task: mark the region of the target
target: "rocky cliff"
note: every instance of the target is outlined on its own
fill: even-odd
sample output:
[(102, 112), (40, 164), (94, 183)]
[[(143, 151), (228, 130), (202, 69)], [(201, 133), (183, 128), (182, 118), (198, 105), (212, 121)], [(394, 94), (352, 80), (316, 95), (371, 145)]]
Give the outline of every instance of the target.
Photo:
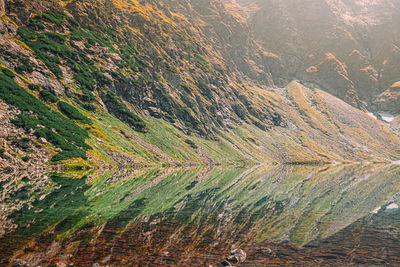
[(399, 68), (400, 8), (398, 1), (317, 1), (313, 0), (303, 1), (286, 0), (282, 1), (236, 1), (247, 10), (247, 20), (254, 35), (263, 47), (277, 54), (283, 59), (283, 63), (291, 75), (319, 85), (325, 90), (345, 100), (353, 105), (375, 111), (386, 110), (397, 112), (400, 101), (396, 93), (392, 93), (391, 86), (399, 80), (400, 74)]

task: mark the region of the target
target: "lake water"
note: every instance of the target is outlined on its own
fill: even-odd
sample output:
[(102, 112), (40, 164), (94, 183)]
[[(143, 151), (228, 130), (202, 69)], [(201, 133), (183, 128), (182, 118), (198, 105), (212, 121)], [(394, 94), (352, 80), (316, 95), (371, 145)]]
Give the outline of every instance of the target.
[(282, 266), (301, 265), (305, 266), (332, 265), (378, 266), (383, 265), (400, 266), (400, 165), (366, 165), (222, 167), (166, 169), (92, 171), (73, 179), (71, 173), (29, 176), (18, 174), (2, 177), (0, 227), (0, 266), (220, 266), (233, 249), (242, 249), (246, 255), (246, 259), (235, 266)]

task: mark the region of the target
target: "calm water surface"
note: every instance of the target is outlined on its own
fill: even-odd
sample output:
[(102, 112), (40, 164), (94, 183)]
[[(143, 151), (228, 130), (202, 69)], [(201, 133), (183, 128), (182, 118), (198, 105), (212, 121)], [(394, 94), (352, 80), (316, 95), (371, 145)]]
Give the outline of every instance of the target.
[(335, 166), (287, 166), (227, 167), (176, 169), (116, 170), (103, 173), (92, 172), (72, 179), (70, 174), (52, 174), (33, 176), (22, 174), (1, 174), (0, 225), (0, 266), (219, 266), (232, 250), (240, 247), (246, 254), (246, 259), (236, 266), (328, 266), (332, 265), (363, 266), (400, 266), (400, 165), (339, 165)]

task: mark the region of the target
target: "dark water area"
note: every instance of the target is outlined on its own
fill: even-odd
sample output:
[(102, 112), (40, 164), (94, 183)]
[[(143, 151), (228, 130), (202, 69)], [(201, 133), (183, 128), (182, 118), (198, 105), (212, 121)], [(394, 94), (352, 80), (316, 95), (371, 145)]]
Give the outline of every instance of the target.
[(105, 173), (92, 173), (73, 177), (69, 174), (46, 174), (36, 177), (18, 175), (2, 178), (0, 230), (0, 266), (221, 266), (227, 264), (241, 266), (400, 266), (400, 165), (363, 165), (309, 166), (278, 166), (185, 168), (181, 169), (111, 170)]

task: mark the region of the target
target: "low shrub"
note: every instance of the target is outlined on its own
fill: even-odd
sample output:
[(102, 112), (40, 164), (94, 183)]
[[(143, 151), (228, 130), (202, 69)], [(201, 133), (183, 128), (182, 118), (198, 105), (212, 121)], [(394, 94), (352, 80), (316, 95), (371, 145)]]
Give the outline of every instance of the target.
[(51, 103), (55, 103), (59, 100), (57, 96), (56, 96), (52, 93), (51, 92), (46, 90), (42, 90), (41, 92), (40, 90), (40, 95), (41, 99), (42, 99), (47, 102)]
[(204, 92), (207, 96), (210, 96), (212, 91), (211, 90), (207, 83), (205, 81), (200, 78), (198, 79), (197, 80), (197, 84), (198, 88)]
[(140, 131), (145, 131), (146, 125), (142, 118), (141, 118), (137, 115), (129, 110), (127, 106), (112, 92), (108, 91), (105, 96), (105, 101), (104, 101), (107, 107), (116, 117), (132, 126), (135, 130)]
[(24, 162), (28, 162), (31, 158), (30, 156), (25, 156), (21, 158)]
[(21, 63), (20, 65), (16, 67), (16, 72), (20, 73), (20, 74), (24, 72), (28, 73), (32, 73), (34, 69), (34, 65), (32, 65), (29, 59), (25, 58), (23, 58), (22, 60), (21, 58)]
[(39, 86), (35, 84), (29, 84), (28, 87), (30, 90), (35, 91), (39, 91), (40, 90), (40, 86)]
[(191, 148), (195, 149), (199, 148), (198, 147), (192, 140), (188, 139), (185, 140), (185, 141)]
[(15, 74), (10, 70), (6, 68), (2, 68), (1, 71), (7, 76), (13, 79), (15, 76)]
[(198, 54), (196, 54), (195, 59), (195, 65), (204, 71), (208, 70), (209, 68), (209, 62), (204, 59), (203, 57)]
[(34, 18), (36, 20), (40, 19), (45, 20), (45, 21), (54, 23), (59, 26), (61, 26), (64, 22), (64, 20), (65, 14), (59, 13), (57, 13), (53, 11), (49, 11), (46, 13), (41, 13), (37, 14)]
[(181, 86), (187, 93), (191, 93), (193, 91), (191, 87), (190, 87), (185, 84), (181, 84)]
[(85, 151), (78, 149), (77, 150), (67, 151), (62, 151), (52, 157), (51, 161), (55, 162), (65, 160), (67, 160), (71, 158), (81, 158), (86, 160), (87, 158)]
[(91, 120), (86, 117), (79, 112), (76, 108), (65, 102), (61, 101), (58, 103), (58, 107), (61, 112), (65, 115), (71, 119), (81, 121), (79, 122), (90, 124), (91, 122)]

